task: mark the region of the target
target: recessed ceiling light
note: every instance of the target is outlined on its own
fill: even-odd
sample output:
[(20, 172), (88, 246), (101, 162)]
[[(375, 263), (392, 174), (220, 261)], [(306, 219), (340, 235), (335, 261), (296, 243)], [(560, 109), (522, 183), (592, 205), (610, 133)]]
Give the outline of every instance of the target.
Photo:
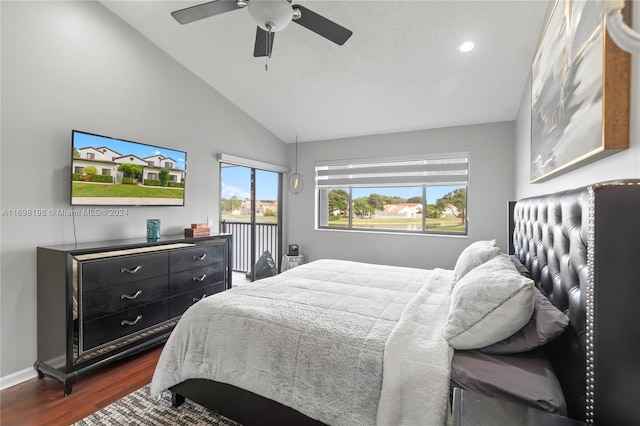
[(462, 43), (459, 47), (459, 51), (465, 53), (470, 51), (473, 50), (474, 46), (474, 43), (470, 41)]

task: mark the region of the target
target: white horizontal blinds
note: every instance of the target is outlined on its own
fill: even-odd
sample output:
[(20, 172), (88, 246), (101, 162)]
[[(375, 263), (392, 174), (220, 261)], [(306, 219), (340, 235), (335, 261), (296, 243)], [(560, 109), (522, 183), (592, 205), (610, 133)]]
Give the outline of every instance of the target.
[(468, 154), (452, 154), (448, 156), (440, 156), (436, 158), (373, 160), (365, 160), (335, 163), (325, 162), (316, 164), (316, 182), (318, 188), (337, 187), (366, 187), (399, 186), (444, 185), (467, 185), (469, 168)]

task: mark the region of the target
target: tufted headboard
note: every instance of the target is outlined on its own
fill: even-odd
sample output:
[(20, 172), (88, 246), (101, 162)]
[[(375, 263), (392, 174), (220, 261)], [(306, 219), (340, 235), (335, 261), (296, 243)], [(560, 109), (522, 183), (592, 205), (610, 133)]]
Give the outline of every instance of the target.
[(548, 352), (564, 391), (570, 417), (601, 425), (623, 425), (640, 424), (640, 179), (605, 182), (549, 195), (523, 199), (515, 203), (510, 215), (513, 219), (510, 251), (529, 269), (538, 288), (560, 309), (570, 318), (570, 325), (563, 334), (549, 345)]

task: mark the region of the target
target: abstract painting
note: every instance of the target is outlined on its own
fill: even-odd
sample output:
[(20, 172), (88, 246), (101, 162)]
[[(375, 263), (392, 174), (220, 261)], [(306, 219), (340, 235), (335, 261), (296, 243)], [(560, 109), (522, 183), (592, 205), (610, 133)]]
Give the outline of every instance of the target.
[(557, 0), (538, 46), (532, 65), (532, 127), (530, 177), (532, 182), (540, 182), (622, 149), (629, 147), (630, 55), (618, 48), (606, 33), (605, 4), (604, 0)]

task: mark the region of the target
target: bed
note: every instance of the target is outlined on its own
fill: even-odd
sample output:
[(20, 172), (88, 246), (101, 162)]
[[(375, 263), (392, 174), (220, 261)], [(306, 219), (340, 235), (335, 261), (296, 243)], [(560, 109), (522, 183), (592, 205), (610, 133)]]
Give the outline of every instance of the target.
[[(513, 205), (509, 253), (500, 253), (494, 241), (478, 241), (469, 245), (460, 255), (453, 270), (425, 270), (324, 259), (304, 265), (244, 287), (235, 288), (197, 303), (185, 313), (165, 346), (154, 375), (151, 390), (155, 396), (169, 388), (175, 406), (188, 398), (243, 424), (443, 424), (447, 421), (450, 391), (453, 386), (467, 387), (502, 398), (521, 398), (521, 402), (590, 422), (609, 424), (632, 424), (639, 417), (632, 401), (640, 400), (637, 357), (640, 341), (635, 325), (640, 316), (632, 311), (640, 292), (634, 266), (636, 242), (640, 236), (640, 180), (627, 180), (599, 184), (562, 193), (522, 200)], [(491, 365), (495, 371), (527, 374), (532, 362), (547, 380), (539, 383), (546, 400), (541, 404), (537, 395), (518, 395), (519, 389), (504, 388), (501, 373), (486, 378), (476, 373)], [(554, 313), (552, 330), (532, 344), (530, 339), (515, 339), (533, 320), (548, 311)]]

